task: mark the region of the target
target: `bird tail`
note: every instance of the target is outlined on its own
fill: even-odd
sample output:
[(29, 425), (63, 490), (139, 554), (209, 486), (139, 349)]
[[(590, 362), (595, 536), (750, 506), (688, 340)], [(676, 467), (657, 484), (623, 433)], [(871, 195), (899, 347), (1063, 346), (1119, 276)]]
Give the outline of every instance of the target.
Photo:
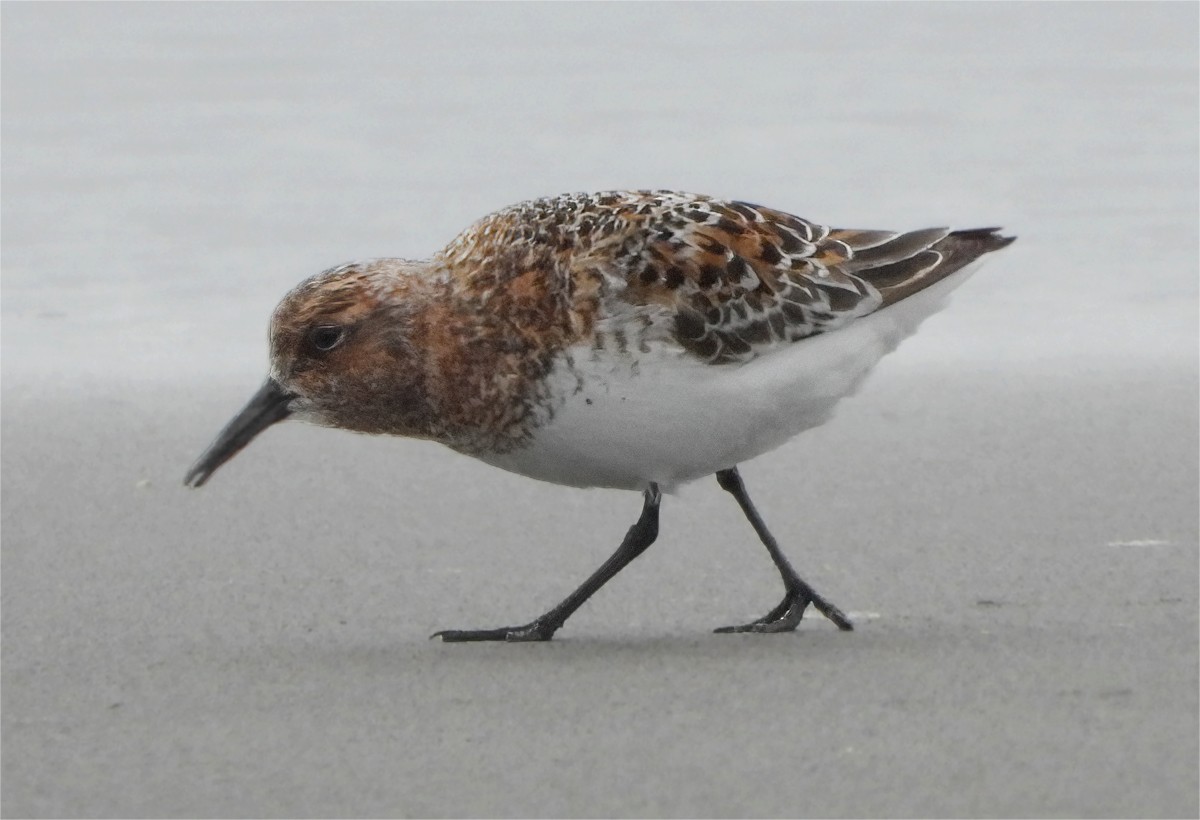
[(956, 273), (982, 256), (1011, 244), (1017, 237), (999, 235), (1000, 227), (953, 230), (942, 228), (930, 228), (896, 235), (886, 241), (868, 247), (855, 249), (852, 258), (843, 264), (847, 272), (868, 282), (881, 293), (884, 307), (897, 302)]

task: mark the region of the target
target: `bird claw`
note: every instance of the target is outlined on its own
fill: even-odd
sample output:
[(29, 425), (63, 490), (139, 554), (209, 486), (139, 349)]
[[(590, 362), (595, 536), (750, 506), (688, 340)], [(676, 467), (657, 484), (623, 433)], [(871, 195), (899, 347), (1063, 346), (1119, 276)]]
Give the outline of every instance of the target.
[(813, 593), (807, 593), (798, 589), (789, 589), (782, 602), (769, 613), (761, 618), (748, 624), (718, 628), (713, 631), (720, 634), (743, 633), (774, 634), (794, 631), (800, 623), (806, 608), (812, 604), (842, 631), (853, 631), (853, 624), (839, 609)]
[(535, 621), (522, 626), (480, 630), (445, 630), (434, 633), (429, 639), (439, 638), (444, 642), (477, 642), (488, 641), (521, 642), (549, 641), (557, 630), (540, 621)]

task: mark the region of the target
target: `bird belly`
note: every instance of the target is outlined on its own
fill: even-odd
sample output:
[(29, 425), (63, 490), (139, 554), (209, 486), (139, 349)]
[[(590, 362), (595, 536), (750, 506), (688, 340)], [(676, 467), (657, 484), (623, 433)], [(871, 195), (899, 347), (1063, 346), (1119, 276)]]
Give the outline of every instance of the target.
[(528, 442), (508, 452), (475, 454), (487, 463), (530, 477), (569, 486), (643, 489), (653, 481), (666, 491), (768, 452), (800, 433), (828, 421), (840, 399), (854, 393), (877, 362), (917, 329), (920, 322), (943, 306), (947, 293), (967, 278), (971, 269), (967, 268), (894, 305), (859, 319), (837, 330), (779, 346), (743, 363), (709, 364), (669, 343), (651, 344), (649, 352), (612, 352), (579, 345), (562, 355), (550, 373), (546, 418), (534, 431)]

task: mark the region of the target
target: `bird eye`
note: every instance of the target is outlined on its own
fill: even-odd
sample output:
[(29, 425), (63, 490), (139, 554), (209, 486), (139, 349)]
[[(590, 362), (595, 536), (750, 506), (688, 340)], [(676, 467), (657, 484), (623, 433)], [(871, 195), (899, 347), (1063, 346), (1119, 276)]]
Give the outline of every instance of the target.
[(310, 341), (317, 350), (324, 351), (329, 351), (338, 345), (343, 339), (345, 334), (344, 328), (334, 325), (322, 325), (313, 328), (309, 335)]

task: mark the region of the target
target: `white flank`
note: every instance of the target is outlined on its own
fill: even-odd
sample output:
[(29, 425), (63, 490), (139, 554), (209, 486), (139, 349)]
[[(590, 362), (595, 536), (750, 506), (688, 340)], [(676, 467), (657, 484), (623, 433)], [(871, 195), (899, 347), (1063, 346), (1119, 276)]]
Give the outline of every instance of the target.
[(508, 453), (478, 456), (490, 464), (533, 478), (571, 486), (640, 489), (655, 481), (665, 491), (749, 460), (828, 420), (839, 400), (854, 393), (878, 361), (916, 331), (921, 322), (944, 306), (947, 295), (978, 267), (978, 261), (901, 302), (855, 320), (837, 330), (779, 346), (746, 363), (709, 365), (671, 345), (653, 345), (650, 353), (594, 351), (582, 346), (571, 351), (574, 368), (562, 361), (550, 376), (556, 410), (529, 445)]

